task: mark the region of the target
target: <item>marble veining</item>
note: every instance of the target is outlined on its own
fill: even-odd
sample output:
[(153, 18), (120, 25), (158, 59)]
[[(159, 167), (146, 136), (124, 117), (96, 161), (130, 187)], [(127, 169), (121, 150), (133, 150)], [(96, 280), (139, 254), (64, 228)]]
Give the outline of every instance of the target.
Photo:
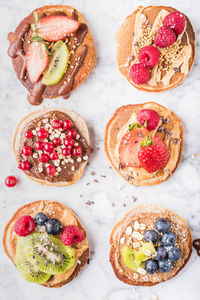
[[(0, 220), (1, 236), (6, 223), (17, 208), (26, 203), (40, 199), (58, 200), (74, 209), (87, 229), (90, 246), (92, 251), (90, 262), (74, 281), (59, 289), (49, 289), (25, 282), (4, 252), (0, 242), (0, 300), (7, 300), (55, 300), (62, 299), (85, 300), (151, 300), (153, 294), (157, 295), (158, 300), (198, 300), (200, 296), (200, 278), (199, 274), (200, 260), (194, 251), (188, 264), (180, 274), (170, 281), (151, 288), (139, 287), (135, 288), (124, 284), (115, 278), (109, 263), (109, 236), (113, 226), (123, 215), (126, 210), (132, 207), (137, 203), (151, 203), (165, 206), (184, 217), (187, 221), (194, 238), (200, 237), (200, 157), (193, 159), (191, 154), (200, 152), (199, 124), (200, 116), (200, 109), (199, 36), (200, 31), (199, 14), (200, 0), (194, 0), (191, 5), (191, 0), (159, 1), (159, 5), (167, 5), (175, 7), (188, 15), (196, 31), (197, 45), (197, 56), (192, 71), (182, 84), (170, 91), (158, 94), (141, 92), (130, 85), (117, 70), (115, 58), (116, 52), (116, 46), (114, 40), (115, 33), (125, 18), (129, 14), (140, 5), (158, 5), (158, 1), (106, 0), (81, 0), (77, 1), (51, 0), (8, 0), (1, 0), (0, 37), (1, 48), (0, 63), (1, 68), (0, 85), (0, 118), (1, 122), (0, 131), (1, 158), (0, 171), (1, 176), (0, 183)], [(86, 169), (83, 178), (75, 185), (63, 188), (41, 186), (29, 180), (17, 169), (13, 152), (11, 148), (14, 131), (19, 121), (27, 114), (38, 109), (29, 105), (26, 99), (27, 92), (17, 79), (12, 67), (11, 61), (7, 54), (8, 43), (6, 39), (7, 33), (15, 28), (21, 19), (27, 15), (35, 8), (49, 4), (65, 4), (74, 6), (84, 14), (95, 40), (98, 57), (97, 66), (89, 77), (71, 96), (69, 100), (58, 99), (54, 100), (45, 100), (41, 107), (57, 106), (74, 110), (86, 120), (90, 129), (91, 139), (94, 149), (89, 165)], [(121, 179), (110, 167), (103, 149), (103, 141), (105, 125), (117, 107), (131, 103), (141, 103), (147, 101), (155, 101), (173, 110), (183, 121), (185, 131), (183, 159), (177, 171), (168, 181), (157, 186), (149, 187), (133, 187)], [(18, 177), (19, 183), (14, 189), (7, 189), (4, 184), (5, 177), (12, 174)]]

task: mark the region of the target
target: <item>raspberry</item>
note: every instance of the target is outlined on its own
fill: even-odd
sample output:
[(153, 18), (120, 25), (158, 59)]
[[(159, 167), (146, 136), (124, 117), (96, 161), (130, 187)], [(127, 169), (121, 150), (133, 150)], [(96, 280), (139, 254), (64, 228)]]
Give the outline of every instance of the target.
[(138, 64), (133, 64), (130, 70), (130, 78), (135, 84), (139, 85), (145, 83), (149, 80), (149, 71), (147, 67), (140, 63), (136, 63)]
[(174, 30), (167, 26), (164, 25), (158, 29), (158, 32), (156, 36), (154, 41), (156, 46), (159, 47), (164, 48), (169, 46), (175, 43), (176, 39), (176, 35), (174, 31)]
[(159, 122), (160, 118), (159, 114), (156, 111), (148, 109), (145, 109), (140, 111), (137, 117), (138, 122), (143, 125), (144, 125), (147, 120), (147, 126), (146, 128), (151, 131), (152, 130), (154, 130), (157, 126)]
[(80, 242), (85, 238), (83, 233), (81, 229), (78, 227), (74, 225), (70, 225), (65, 227), (64, 228), (61, 235), (61, 239), (64, 245), (74, 245)]
[(185, 27), (185, 17), (182, 13), (178, 12), (173, 12), (165, 17), (163, 23), (164, 25), (169, 27), (173, 29), (176, 33), (177, 34), (181, 34), (183, 31)]
[(147, 67), (151, 68), (155, 66), (158, 62), (160, 57), (160, 53), (158, 49), (154, 46), (147, 46), (140, 49), (138, 58), (140, 63), (141, 63)]
[(30, 216), (23, 216), (17, 220), (15, 224), (14, 229), (15, 233), (20, 236), (26, 236), (33, 232), (35, 228), (35, 223), (34, 219)]

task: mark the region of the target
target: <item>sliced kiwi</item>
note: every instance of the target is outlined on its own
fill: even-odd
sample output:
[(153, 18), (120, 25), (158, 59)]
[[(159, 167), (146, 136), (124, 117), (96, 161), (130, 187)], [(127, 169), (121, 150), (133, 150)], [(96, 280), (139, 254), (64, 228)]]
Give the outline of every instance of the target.
[(138, 266), (135, 262), (135, 252), (134, 250), (127, 246), (126, 246), (122, 248), (122, 255), (125, 265), (129, 268), (135, 271), (137, 271), (138, 267)]
[(143, 262), (144, 262), (152, 257), (153, 253), (154, 255), (156, 251), (154, 246), (152, 242), (151, 241), (147, 243), (144, 243), (140, 249), (135, 253), (135, 261), (137, 265), (139, 265)]
[(46, 233), (34, 233), (30, 235), (29, 234), (29, 238), (25, 246), (25, 251), (27, 254), (27, 256), (32, 263), (37, 265), (37, 267), (39, 270), (48, 274), (61, 274), (71, 268), (75, 263), (75, 250), (69, 246), (65, 246), (59, 239), (49, 235)]
[(21, 274), (27, 281), (36, 283), (41, 284), (43, 284), (48, 281), (48, 279), (52, 276), (49, 274), (47, 274), (43, 272), (39, 271), (36, 265), (30, 262), (30, 261), (27, 257), (24, 251), (24, 248), (27, 238), (21, 238), (23, 237), (19, 238), (18, 239), (16, 250), (16, 264), (18, 269)]
[(69, 53), (68, 49), (66, 45), (63, 41), (59, 40), (61, 41), (56, 42), (53, 47), (52, 50), (53, 55), (52, 56), (50, 63), (47, 70), (44, 75), (42, 81), (43, 84), (48, 85), (53, 85), (58, 83), (61, 79), (67, 67), (69, 57)]

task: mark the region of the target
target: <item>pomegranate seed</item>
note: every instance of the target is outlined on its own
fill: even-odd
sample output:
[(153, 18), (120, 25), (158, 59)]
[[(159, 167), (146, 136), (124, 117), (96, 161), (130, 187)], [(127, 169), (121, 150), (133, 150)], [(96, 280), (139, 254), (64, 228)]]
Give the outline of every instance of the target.
[(27, 131), (25, 134), (26, 139), (27, 138), (31, 138), (33, 135), (34, 134), (30, 131)]
[(71, 149), (69, 148), (65, 148), (62, 150), (62, 154), (65, 156), (70, 156), (71, 154)]
[(53, 143), (55, 146), (59, 146), (61, 143), (61, 142), (60, 138), (54, 138)]
[(37, 141), (35, 144), (36, 149), (41, 150), (43, 150), (44, 146), (44, 143), (41, 141)]
[(49, 158), (49, 155), (44, 153), (42, 153), (39, 158), (39, 160), (41, 163), (45, 163), (48, 162)]
[(74, 144), (74, 140), (71, 138), (66, 138), (68, 139), (64, 140), (64, 145), (67, 147), (72, 147)]
[(48, 135), (47, 131), (43, 128), (41, 128), (38, 132), (37, 134), (38, 138), (43, 139), (45, 139)]
[(58, 129), (62, 127), (62, 123), (58, 120), (53, 120), (51, 124), (54, 129)]
[(30, 156), (32, 152), (32, 151), (31, 147), (27, 146), (23, 147), (23, 148), (21, 152), (24, 156)]
[(74, 156), (78, 156), (82, 155), (82, 148), (79, 146), (74, 146), (72, 149), (72, 153)]
[(58, 159), (58, 153), (56, 152), (52, 152), (50, 155), (50, 159), (53, 160), (53, 161)]
[(14, 187), (17, 183), (17, 178), (13, 176), (9, 176), (7, 177), (6, 177), (5, 181), (5, 185), (8, 187)]
[(53, 152), (54, 148), (54, 145), (51, 143), (48, 142), (44, 144), (44, 150), (50, 153)]
[(47, 174), (50, 175), (54, 175), (55, 173), (55, 167), (53, 165), (49, 165), (46, 169)]
[(71, 121), (69, 120), (65, 120), (62, 125), (64, 130), (66, 130), (71, 129), (73, 125)]
[(69, 131), (68, 129), (67, 135), (66, 133), (67, 138), (75, 138), (77, 134), (76, 130), (74, 129), (70, 129)]
[(29, 161), (24, 161), (18, 165), (18, 168), (24, 171), (28, 170), (32, 167), (31, 166)]

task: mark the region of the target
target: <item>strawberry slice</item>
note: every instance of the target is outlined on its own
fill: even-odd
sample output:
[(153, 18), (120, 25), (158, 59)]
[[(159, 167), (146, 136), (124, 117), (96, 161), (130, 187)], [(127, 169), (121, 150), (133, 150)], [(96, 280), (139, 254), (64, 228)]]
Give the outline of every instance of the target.
[(144, 141), (145, 137), (149, 135), (149, 131), (145, 128), (141, 128), (134, 128), (130, 131), (129, 131), (123, 136), (119, 146), (119, 159), (121, 164), (125, 167), (140, 167), (140, 163), (138, 157), (138, 150), (139, 152), (141, 142)]
[(40, 76), (44, 71), (48, 64), (48, 55), (45, 49), (45, 46), (40, 42), (33, 42), (29, 47), (27, 52), (26, 55), (26, 67), (28, 72), (29, 78), (32, 83), (36, 83), (38, 80)]
[(40, 20), (37, 26), (37, 34), (45, 40), (48, 41), (56, 41), (60, 40), (64, 38), (68, 35), (74, 32), (78, 29), (79, 25), (77, 21), (64, 16), (51, 15), (43, 18)]

